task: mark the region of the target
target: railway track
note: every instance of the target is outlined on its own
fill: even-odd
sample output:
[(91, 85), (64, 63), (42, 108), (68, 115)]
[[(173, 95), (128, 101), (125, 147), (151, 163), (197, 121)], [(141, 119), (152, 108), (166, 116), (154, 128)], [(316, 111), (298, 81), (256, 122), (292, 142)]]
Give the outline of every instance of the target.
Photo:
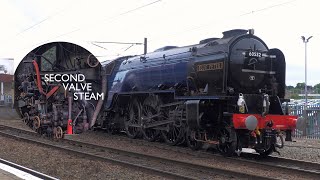
[[(273, 167), (277, 167), (281, 169), (292, 170), (300, 172), (303, 174), (306, 173), (310, 173), (320, 177), (320, 163), (311, 162), (293, 159), (286, 158), (275, 156), (270, 156), (262, 158), (259, 154), (242, 153), (240, 157), (228, 157), (228, 159), (236, 160), (237, 161), (241, 161), (252, 164), (252, 165), (256, 164)], [(208, 152), (203, 150), (189, 152), (191, 151), (187, 148), (172, 146), (168, 146), (161, 143), (151, 142), (151, 143), (141, 139), (136, 139), (134, 140), (137, 144), (141, 145), (159, 148), (160, 149), (174, 151), (180, 153), (191, 155), (204, 158), (221, 158), (221, 160), (227, 159), (219, 154), (213, 154), (212, 152)], [(292, 147), (296, 147), (300, 148), (303, 146), (286, 145)], [(127, 137), (123, 137), (123, 139), (127, 139)], [(317, 148), (316, 146), (312, 148)], [(310, 148), (312, 147), (307, 147)]]
[[(212, 177), (221, 174), (228, 174), (228, 177), (247, 178), (260, 178), (269, 179), (262, 176), (255, 175), (251, 175), (213, 167), (169, 159), (163, 157), (159, 157), (123, 150), (110, 147), (102, 146), (84, 142), (76, 141), (68, 139), (63, 139), (58, 142), (50, 141), (48, 144), (48, 138), (40, 138), (41, 142), (35, 142), (44, 145), (53, 147), (82, 155), (96, 159), (109, 161), (128, 166), (132, 168), (137, 168), (141, 170), (150, 171), (153, 173), (167, 177), (183, 179), (206, 179), (207, 176)], [(256, 154), (245, 154), (241, 157), (226, 158), (219, 155), (206, 152), (194, 152), (178, 150), (179, 153), (198, 156), (199, 154), (203, 158), (211, 158), (220, 159), (224, 161), (228, 160), (239, 163), (248, 164), (256, 167), (257, 168), (270, 168), (298, 174), (302, 177), (306, 177), (320, 179), (320, 164), (311, 162), (297, 160), (271, 156), (261, 159), (261, 157)], [(17, 138), (27, 141), (33, 142), (32, 138), (37, 137), (39, 138), (39, 135), (31, 131), (23, 130), (8, 126), (0, 125), (0, 134)], [(135, 140), (140, 144), (151, 146), (155, 146), (162, 149), (170, 150), (175, 149), (172, 147), (163, 148), (160, 143), (148, 143), (142, 140)], [(184, 169), (188, 169), (188, 171), (179, 175), (177, 172), (181, 172)], [(13, 135), (9, 133), (15, 132)], [(172, 169), (171, 167), (175, 167), (176, 169)], [(170, 169), (165, 168), (170, 166)], [(32, 137), (26, 137), (26, 135), (30, 136)]]
[(102, 146), (76, 141), (64, 139), (57, 141), (53, 141), (42, 137), (36, 133), (7, 126), (0, 125), (0, 134), (12, 138), (18, 139), (23, 141), (37, 144), (61, 150), (96, 160), (102, 161), (106, 161), (119, 164), (127, 167), (149, 172), (164, 177), (176, 179), (202, 179), (225, 178), (262, 179), (272, 179), (270, 178), (258, 175), (218, 168), (212, 166), (208, 166), (175, 160), (162, 157), (159, 157), (122, 150), (109, 147)]
[(318, 163), (293, 159), (286, 158), (274, 156), (270, 156), (263, 158), (262, 158), (257, 154), (242, 154), (240, 161), (245, 161), (249, 163), (261, 164), (280, 168), (302, 173), (303, 174), (312, 174), (316, 177), (320, 178), (320, 164)]
[[(176, 152), (195, 156), (203, 158), (218, 158), (222, 161), (226, 159), (230, 159), (243, 162), (248, 163), (252, 165), (259, 165), (272, 167), (276, 167), (280, 169), (291, 171), (299, 172), (303, 175), (308, 174), (320, 178), (320, 163), (299, 160), (280, 157), (274, 156), (262, 157), (258, 154), (242, 153), (240, 157), (224, 157), (219, 154), (213, 154), (212, 152), (208, 152), (203, 150), (195, 151), (190, 152), (188, 148), (175, 148), (175, 146), (170, 146), (164, 145), (160, 143), (154, 142), (151, 143), (141, 139), (135, 139), (137, 143), (145, 146), (149, 146), (159, 148), (165, 150), (175, 151)], [(300, 146), (293, 146), (296, 147), (302, 147)]]

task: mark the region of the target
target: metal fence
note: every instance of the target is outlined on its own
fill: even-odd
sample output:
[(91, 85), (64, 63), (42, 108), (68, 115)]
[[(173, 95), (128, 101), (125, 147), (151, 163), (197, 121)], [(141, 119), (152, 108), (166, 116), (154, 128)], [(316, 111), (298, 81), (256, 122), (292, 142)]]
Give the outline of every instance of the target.
[(13, 100), (11, 95), (3, 94), (4, 95), (0, 95), (0, 106), (12, 106)]
[(295, 129), (292, 136), (302, 138), (320, 139), (320, 103), (318, 104), (308, 105), (306, 109), (306, 111), (304, 105), (289, 105), (289, 110), (291, 115), (296, 115), (300, 117), (304, 117), (306, 120), (306, 127), (304, 131), (302, 131)]

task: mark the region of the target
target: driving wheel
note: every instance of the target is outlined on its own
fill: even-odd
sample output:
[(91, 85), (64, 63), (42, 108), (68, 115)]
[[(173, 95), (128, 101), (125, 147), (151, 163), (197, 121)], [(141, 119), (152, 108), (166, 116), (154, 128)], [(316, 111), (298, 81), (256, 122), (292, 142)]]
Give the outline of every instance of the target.
[[(142, 124), (148, 125), (156, 122), (159, 121), (160, 111), (160, 101), (159, 97), (155, 95), (151, 95), (146, 98), (142, 106)], [(143, 137), (148, 141), (154, 141), (159, 137), (160, 131), (156, 129), (150, 128), (146, 128), (142, 127), (141, 132), (142, 130)]]
[(141, 107), (137, 100), (138, 99), (133, 99), (130, 104), (129, 107), (129, 111), (128, 116), (129, 117), (125, 118), (124, 123), (127, 136), (131, 138), (135, 138), (140, 134), (141, 120)]
[(235, 152), (237, 145), (237, 137), (235, 132), (233, 128), (229, 127), (225, 127), (220, 130), (218, 138), (219, 140), (218, 149), (222, 155), (227, 156), (232, 156)]

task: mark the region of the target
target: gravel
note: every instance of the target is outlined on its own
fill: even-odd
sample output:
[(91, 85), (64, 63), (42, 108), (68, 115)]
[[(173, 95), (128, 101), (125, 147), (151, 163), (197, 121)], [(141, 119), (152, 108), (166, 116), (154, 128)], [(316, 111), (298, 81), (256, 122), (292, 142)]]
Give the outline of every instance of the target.
[(116, 165), (105, 162), (94, 161), (86, 158), (77, 156), (57, 150), (51, 149), (20, 141), (0, 136), (0, 158), (2, 158), (38, 171), (60, 179), (163, 179), (163, 177), (156, 176), (142, 172), (136, 171)]
[[(19, 142), (4, 138), (1, 138), (1, 144), (5, 143), (6, 145), (0, 147), (1, 152), (0, 157), (10, 160), (23, 165), (33, 168), (41, 172), (64, 179), (70, 178), (75, 179), (157, 179), (162, 178), (139, 172), (133, 172), (129, 169), (103, 162), (96, 162), (67, 154), (62, 154), (59, 151), (41, 147), (33, 147), (29, 144), (23, 142)], [(123, 149), (141, 153), (145, 153), (151, 155), (163, 156), (168, 158), (182, 160), (207, 165), (211, 165), (223, 168), (231, 168), (237, 171), (245, 171), (257, 174), (262, 173), (270, 177), (275, 177), (289, 179), (300, 179), (289, 173), (282, 174), (266, 169), (254, 169), (244, 164), (240, 166), (226, 159), (223, 163), (220, 158), (208, 157), (204, 151), (195, 152), (185, 147), (176, 147), (168, 146), (163, 143), (156, 142), (152, 143), (141, 140), (133, 140), (121, 135), (112, 135), (101, 132), (87, 132), (82, 134), (66, 137), (76, 140)], [(320, 162), (320, 140), (315, 140), (295, 139), (297, 142), (286, 142), (286, 144), (298, 147), (286, 147), (280, 149), (281, 157), (291, 158), (308, 161)], [(20, 120), (0, 120), (0, 124), (6, 124), (31, 130)], [(315, 148), (303, 148), (306, 146), (310, 146)], [(23, 150), (28, 148), (28, 151)], [(34, 158), (35, 155), (39, 158)]]
[(279, 156), (277, 153), (273, 153), (273, 155), (288, 158), (301, 160), (315, 162), (320, 163), (320, 139), (304, 139), (298, 138), (296, 139), (292, 139), (297, 142), (285, 142), (285, 144), (284, 148), (279, 150), (280, 154)]
[[(295, 159), (316, 162), (320, 162), (320, 139), (315, 139), (293, 138), (294, 142), (285, 142), (284, 148), (279, 150), (280, 154), (274, 153), (272, 155)], [(105, 144), (121, 148), (129, 148), (133, 149), (137, 148), (145, 152), (152, 151), (149, 147), (160, 143), (151, 143), (149, 146), (148, 143), (135, 140), (128, 139), (127, 137), (123, 137), (118, 135), (111, 136), (108, 134), (98, 133), (98, 135), (95, 133), (90, 132), (78, 135), (74, 138), (85, 141), (94, 142), (98, 140), (98, 145), (100, 141), (104, 141), (103, 144)], [(22, 122), (17, 114), (15, 109), (7, 108), (0, 107), (0, 112), (1, 116), (0, 120), (0, 124), (9, 125), (20, 128), (26, 130), (33, 131)], [(179, 148), (162, 145), (160, 146), (157, 147), (164, 149), (173, 151), (182, 152), (189, 154), (194, 152), (190, 151), (186, 148)], [(121, 146), (117, 141), (125, 141), (124, 145), (129, 142), (130, 146)], [(199, 156), (201, 156), (201, 152), (199, 152)], [(103, 138), (100, 137), (103, 136)]]
[[(57, 150), (15, 140), (6, 138), (0, 136), (0, 142), (5, 143), (0, 148), (0, 157), (17, 163), (58, 178), (65, 179), (163, 179), (163, 177), (159, 177), (125, 168), (109, 163), (94, 161)], [(226, 169), (232, 169), (233, 171), (237, 171), (255, 174), (260, 174), (268, 177), (279, 178), (302, 179), (294, 174), (290, 174), (290, 171), (278, 171), (274, 168), (267, 167), (256, 165), (253, 166), (246, 163), (233, 161), (229, 159), (211, 157), (210, 159), (206, 157), (196, 157), (167, 150), (170, 153), (164, 153), (164, 150), (157, 148), (153, 149), (152, 147), (142, 147), (147, 150), (146, 154), (150, 154), (157, 151), (157, 155), (164, 156), (171, 158), (192, 162), (205, 165), (210, 165)], [(123, 142), (117, 143), (123, 145)], [(127, 144), (127, 148), (131, 145)]]
[(16, 110), (11, 108), (3, 107), (0, 106), (0, 111), (1, 119), (4, 120), (16, 120), (20, 119), (19, 115), (18, 115)]
[[(119, 148), (124, 148), (133, 151), (155, 154), (159, 153), (159, 147), (164, 155), (172, 154), (172, 158), (175, 158), (174, 153), (177, 157), (181, 156), (177, 153), (182, 153), (200, 157), (206, 157), (202, 155), (203, 151), (195, 152), (185, 147), (176, 147), (168, 146), (162, 143), (154, 142), (148, 142), (138, 139), (130, 139), (124, 136), (118, 135), (111, 135), (106, 133), (100, 132), (87, 132), (76, 136), (72, 136), (73, 139), (97, 144), (104, 144), (108, 146)], [(272, 155), (281, 157), (301, 160), (315, 162), (320, 163), (320, 139), (294, 139), (295, 142), (285, 142), (285, 148), (279, 149), (280, 155), (274, 152)], [(206, 146), (203, 148), (212, 150), (211, 146)]]
[(67, 137), (71, 139), (82, 141), (95, 144), (100, 145), (127, 150), (140, 153), (157, 156), (184, 161), (205, 165), (209, 165), (220, 168), (225, 169), (229, 169), (235, 171), (251, 173), (256, 174), (262, 174), (269, 177), (291, 179), (302, 179), (289, 172), (282, 172), (270, 169), (263, 167), (254, 167), (245, 163), (238, 163), (226, 158), (224, 158), (213, 156), (207, 152), (201, 151), (196, 152), (184, 147), (176, 147), (168, 146), (163, 143), (154, 142), (152, 143), (137, 139), (130, 139), (124, 136), (118, 135), (111, 135), (106, 133), (100, 132), (88, 132), (75, 136)]

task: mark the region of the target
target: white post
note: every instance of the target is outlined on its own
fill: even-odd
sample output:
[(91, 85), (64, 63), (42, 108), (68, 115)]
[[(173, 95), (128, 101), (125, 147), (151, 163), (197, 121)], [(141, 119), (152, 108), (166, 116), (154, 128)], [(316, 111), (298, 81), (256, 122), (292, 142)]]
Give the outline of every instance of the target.
[(1, 95), (0, 101), (3, 101), (3, 103), (5, 103), (4, 100), (5, 101), (3, 89), (3, 82), (1, 82), (1, 92), (0, 93), (1, 93), (0, 97)]
[[(309, 41), (313, 36), (311, 36), (307, 38), (304, 37), (306, 36), (301, 36), (302, 39), (304, 44), (305, 44), (305, 98), (304, 111), (304, 115), (303, 115), (305, 119), (307, 125), (306, 128), (307, 128), (307, 127), (309, 123), (308, 119), (307, 106), (307, 101), (308, 103), (307, 98), (308, 93), (307, 90), (307, 44)], [(303, 133), (304, 137), (306, 135), (306, 131), (307, 129), (305, 129), (305, 131)]]
[(3, 82), (1, 82), (1, 95), (3, 95), (4, 94), (3, 89)]

